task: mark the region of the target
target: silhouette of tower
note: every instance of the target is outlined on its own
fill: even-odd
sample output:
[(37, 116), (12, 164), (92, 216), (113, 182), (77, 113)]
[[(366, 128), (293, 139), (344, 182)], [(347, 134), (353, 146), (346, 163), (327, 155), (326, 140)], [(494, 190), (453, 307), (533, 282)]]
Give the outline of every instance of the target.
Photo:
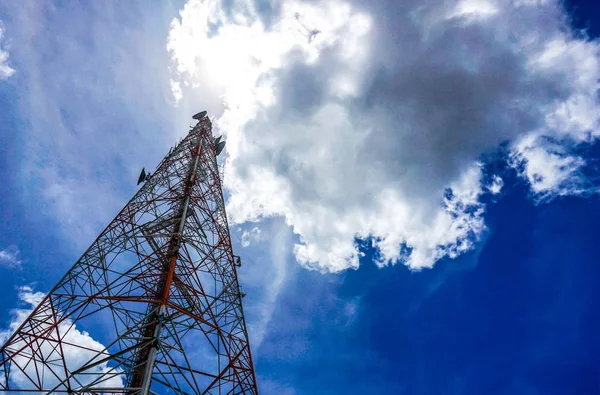
[[(140, 175), (140, 189), (67, 273), (41, 301), (0, 349), (0, 392), (92, 394), (258, 394), (242, 304), (242, 294), (235, 271), (241, 260), (233, 254), (216, 157), (225, 144), (212, 136), (211, 123), (204, 111), (193, 116), (198, 121), (189, 133), (161, 162), (153, 175)], [(88, 334), (93, 329), (94, 339)]]

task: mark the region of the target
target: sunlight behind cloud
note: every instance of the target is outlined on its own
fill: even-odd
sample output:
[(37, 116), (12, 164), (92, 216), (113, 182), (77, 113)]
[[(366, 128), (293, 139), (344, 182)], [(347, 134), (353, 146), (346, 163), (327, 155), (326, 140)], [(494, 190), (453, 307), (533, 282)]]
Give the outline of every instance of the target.
[[(266, 106), (271, 105), (272, 96), (263, 90), (270, 90), (267, 82), (258, 80), (270, 71), (282, 68), (291, 53), (300, 52), (307, 63), (315, 62), (323, 49), (335, 45), (341, 45), (345, 57), (360, 65), (360, 59), (366, 55), (358, 41), (369, 31), (371, 22), (366, 15), (354, 12), (349, 5), (338, 1), (328, 1), (318, 8), (304, 2), (284, 2), (281, 14), (281, 19), (268, 30), (258, 17), (256, 11), (251, 12), (249, 18), (240, 12), (229, 18), (216, 2), (194, 0), (187, 3), (181, 13), (181, 19), (173, 19), (167, 47), (173, 58), (176, 72), (181, 79), (217, 95), (224, 95), (231, 108), (252, 100), (248, 93), (257, 90), (260, 104)], [(352, 79), (340, 83), (342, 91), (353, 91), (348, 85)]]

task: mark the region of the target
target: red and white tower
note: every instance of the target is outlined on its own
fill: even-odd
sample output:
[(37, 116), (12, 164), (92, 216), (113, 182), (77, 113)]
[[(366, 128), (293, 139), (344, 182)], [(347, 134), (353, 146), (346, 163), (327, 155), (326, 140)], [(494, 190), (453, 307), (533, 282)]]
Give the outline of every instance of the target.
[[(211, 123), (203, 111), (193, 117), (198, 121), (186, 137), (164, 158), (153, 174), (140, 176), (143, 185), (62, 279), (52, 289), (0, 349), (0, 392), (92, 394), (257, 394), (257, 386), (242, 305), (243, 294), (238, 283), (236, 268), (241, 262), (232, 249), (216, 157), (225, 143), (212, 136)], [(85, 331), (95, 333), (91, 342)]]

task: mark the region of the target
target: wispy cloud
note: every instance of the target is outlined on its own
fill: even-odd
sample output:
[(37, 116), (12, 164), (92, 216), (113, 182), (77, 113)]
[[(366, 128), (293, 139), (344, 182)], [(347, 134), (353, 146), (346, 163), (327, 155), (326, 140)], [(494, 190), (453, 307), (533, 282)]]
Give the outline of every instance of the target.
[(261, 237), (261, 232), (259, 227), (256, 226), (252, 228), (253, 229), (243, 231), (241, 239), (241, 246), (245, 248), (246, 247), (250, 246), (251, 243), (254, 243), (259, 241)]
[(574, 144), (570, 143), (563, 143), (540, 136), (531, 135), (526, 137), (516, 145), (511, 157), (511, 166), (528, 182), (535, 197), (539, 201), (547, 201), (559, 196), (587, 194), (595, 189), (586, 179), (582, 171), (586, 163), (583, 158), (569, 151), (569, 147)]
[[(41, 368), (42, 361), (59, 360), (55, 342), (47, 341), (40, 341), (37, 345), (35, 360), (25, 352), (16, 355), (13, 360), (10, 378), (12, 384), (23, 390), (34, 389), (31, 379), (36, 377), (42, 371), (43, 378), (41, 380), (47, 388), (51, 388), (65, 377), (59, 362), (54, 366), (54, 370)], [(63, 320), (56, 329), (57, 333), (62, 333), (62, 341), (61, 356), (64, 356), (67, 370), (71, 372), (75, 371), (100, 353), (105, 353), (105, 346), (94, 339), (88, 332), (81, 330), (69, 320)], [(0, 344), (4, 344), (21, 325), (39, 304), (44, 300), (45, 294), (40, 292), (35, 292), (30, 286), (23, 286), (18, 289), (19, 300), (27, 306), (13, 310), (12, 317), (7, 329), (0, 330)], [(108, 372), (115, 373), (115, 369), (109, 368), (105, 361), (91, 369), (88, 374), (77, 375), (80, 384), (84, 385), (94, 380), (97, 375)], [(115, 376), (98, 385), (102, 387), (123, 387), (122, 377)], [(11, 350), (28, 349), (26, 344), (21, 339), (12, 344)], [(40, 329), (51, 324), (36, 323)]]
[(0, 250), (0, 265), (3, 266), (14, 267), (18, 267), (21, 265), (20, 252), (19, 248), (15, 245), (10, 245), (4, 249)]
[(9, 66), (8, 62), (9, 58), (9, 54), (4, 47), (4, 31), (0, 20), (0, 80), (9, 78), (10, 76), (14, 74), (15, 70)]
[(55, 232), (71, 235), (68, 247), (80, 249), (85, 247), (120, 208), (136, 188), (135, 181), (141, 168), (154, 165), (185, 130), (187, 119), (182, 122), (185, 126), (178, 129), (173, 127), (173, 107), (169, 103), (170, 90), (168, 68), (169, 60), (163, 43), (169, 27), (161, 7), (151, 9), (140, 3), (130, 3), (126, 6), (107, 3), (65, 7), (26, 0), (22, 2), (5, 4), (11, 16), (10, 30), (12, 43), (11, 58), (20, 65), (19, 76), (20, 87), (15, 98), (23, 120), (19, 133), (25, 143), (18, 178), (24, 187), (20, 189), (24, 201), (37, 201), (39, 210), (49, 216), (57, 225)]
[(256, 227), (250, 227), (243, 231), (240, 240), (240, 247), (245, 243), (244, 234), (257, 235), (252, 242), (247, 244), (242, 255), (242, 266), (239, 272), (248, 295), (244, 300), (244, 307), (247, 314), (248, 324), (250, 328), (251, 344), (254, 350), (258, 350), (268, 330), (277, 301), (284, 285), (293, 275), (288, 268), (292, 257), (292, 234), (282, 219), (273, 219), (263, 223), (260, 233), (255, 232)]

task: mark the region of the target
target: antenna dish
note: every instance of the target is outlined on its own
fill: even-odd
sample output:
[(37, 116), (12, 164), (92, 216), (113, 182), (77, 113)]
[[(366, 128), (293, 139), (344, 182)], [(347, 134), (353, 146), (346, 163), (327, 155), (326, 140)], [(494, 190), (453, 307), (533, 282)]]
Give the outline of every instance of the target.
[(146, 177), (145, 167), (141, 171), (141, 172), (138, 179), (137, 184), (138, 185), (144, 181), (145, 181)]
[(207, 115), (207, 111), (201, 111), (193, 116), (192, 118), (198, 120), (198, 121), (202, 119)]
[(219, 136), (215, 138), (214, 141), (215, 146), (218, 145), (222, 137), (223, 136)]
[(216, 155), (218, 156), (222, 151), (225, 146), (226, 141), (220, 141), (216, 146)]

